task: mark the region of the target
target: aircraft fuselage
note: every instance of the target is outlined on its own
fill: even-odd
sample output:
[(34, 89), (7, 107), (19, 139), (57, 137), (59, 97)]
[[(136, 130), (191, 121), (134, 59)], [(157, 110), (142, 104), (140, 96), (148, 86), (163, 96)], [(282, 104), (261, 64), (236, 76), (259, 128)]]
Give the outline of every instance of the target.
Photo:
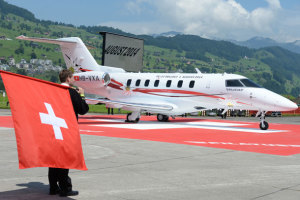
[[(105, 86), (94, 82), (100, 82), (101, 74), (97, 76), (98, 72), (94, 71), (86, 78), (78, 79), (77, 85), (84, 88), (87, 93), (96, 94), (117, 101), (124, 101), (133, 103), (142, 102), (154, 104), (165, 104), (172, 105), (173, 111), (160, 112), (161, 114), (174, 115), (179, 115), (185, 113), (190, 113), (208, 109), (231, 109), (269, 111), (285, 111), (295, 109), (295, 104), (289, 100), (254, 83), (245, 77), (240, 75), (230, 74), (209, 74), (195, 73), (191, 74), (179, 73), (110, 73), (110, 83)], [(139, 109), (128, 107), (128, 110), (135, 111)], [(81, 75), (75, 74), (74, 76), (80, 77)]]

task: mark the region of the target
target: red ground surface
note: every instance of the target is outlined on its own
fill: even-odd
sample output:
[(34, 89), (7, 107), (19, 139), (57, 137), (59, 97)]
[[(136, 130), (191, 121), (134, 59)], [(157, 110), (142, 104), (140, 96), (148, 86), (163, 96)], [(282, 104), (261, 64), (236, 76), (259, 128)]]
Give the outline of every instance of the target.
[[(173, 143), (189, 145), (193, 145), (242, 151), (279, 155), (286, 156), (300, 153), (300, 125), (280, 124), (270, 124), (269, 131), (261, 131), (258, 127), (258, 123), (221, 120), (202, 119), (194, 118), (177, 118), (168, 122), (157, 122), (155, 116), (143, 116), (138, 124), (124, 123), (125, 116), (116, 115), (110, 116), (105, 115), (101, 116), (90, 116), (83, 116), (79, 118), (79, 125), (81, 134), (133, 139)], [(13, 128), (12, 116), (0, 116), (0, 127), (4, 127)]]

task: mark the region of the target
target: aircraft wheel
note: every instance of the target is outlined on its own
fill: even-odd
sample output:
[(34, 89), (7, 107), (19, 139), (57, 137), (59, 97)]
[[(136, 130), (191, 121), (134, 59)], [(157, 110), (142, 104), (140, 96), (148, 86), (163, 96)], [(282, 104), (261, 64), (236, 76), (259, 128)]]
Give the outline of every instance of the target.
[(162, 114), (158, 114), (157, 117), (158, 122), (159, 121), (163, 121), (163, 115)]
[(132, 114), (130, 113), (128, 113), (126, 118), (125, 122), (132, 122), (129, 120), (129, 116)]
[[(260, 123), (260, 127), (262, 130), (266, 130), (270, 127), (269, 126), (268, 122), (265, 121)], [(263, 126), (264, 123), (264, 128)]]
[(169, 116), (165, 115), (162, 116), (164, 117), (163, 120), (165, 122), (167, 122), (169, 120)]
[(169, 117), (170, 116), (159, 114), (157, 116), (157, 120), (161, 122), (165, 122), (168, 121)]
[(134, 120), (129, 120), (129, 118), (132, 114), (133, 113), (128, 113), (126, 118), (125, 122), (135, 123), (139, 122), (140, 118), (139, 117)]

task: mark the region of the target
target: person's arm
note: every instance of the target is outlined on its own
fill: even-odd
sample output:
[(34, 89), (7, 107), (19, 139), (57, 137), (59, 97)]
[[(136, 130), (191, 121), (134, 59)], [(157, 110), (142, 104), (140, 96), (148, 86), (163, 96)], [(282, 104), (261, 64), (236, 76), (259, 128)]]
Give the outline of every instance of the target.
[(76, 90), (72, 89), (69, 89), (71, 98), (75, 113), (81, 114), (82, 115), (86, 114), (89, 110), (89, 106), (88, 105), (85, 101)]

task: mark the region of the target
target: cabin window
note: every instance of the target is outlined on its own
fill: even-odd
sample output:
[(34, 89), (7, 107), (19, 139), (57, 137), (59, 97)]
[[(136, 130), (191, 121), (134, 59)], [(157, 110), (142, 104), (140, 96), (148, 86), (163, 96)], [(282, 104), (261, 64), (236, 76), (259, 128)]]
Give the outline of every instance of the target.
[(190, 80), (189, 87), (189, 88), (193, 88), (195, 83), (195, 81), (193, 79), (191, 82)]
[(147, 79), (144, 84), (145, 87), (148, 87), (150, 82), (150, 81), (151, 80)]
[(226, 87), (244, 87), (242, 83), (238, 80), (237, 79), (235, 80), (226, 80)]
[(136, 84), (134, 85), (139, 86), (141, 81), (139, 78), (137, 81), (136, 79)]
[(171, 80), (168, 80), (166, 84), (166, 87), (170, 87), (172, 82)]
[(127, 82), (126, 86), (127, 85), (128, 88), (131, 84), (132, 80), (133, 79), (128, 79)]
[(183, 84), (183, 80), (179, 80), (177, 86), (179, 88), (181, 88)]
[(159, 80), (155, 80), (154, 85), (154, 87), (158, 87), (159, 83)]

